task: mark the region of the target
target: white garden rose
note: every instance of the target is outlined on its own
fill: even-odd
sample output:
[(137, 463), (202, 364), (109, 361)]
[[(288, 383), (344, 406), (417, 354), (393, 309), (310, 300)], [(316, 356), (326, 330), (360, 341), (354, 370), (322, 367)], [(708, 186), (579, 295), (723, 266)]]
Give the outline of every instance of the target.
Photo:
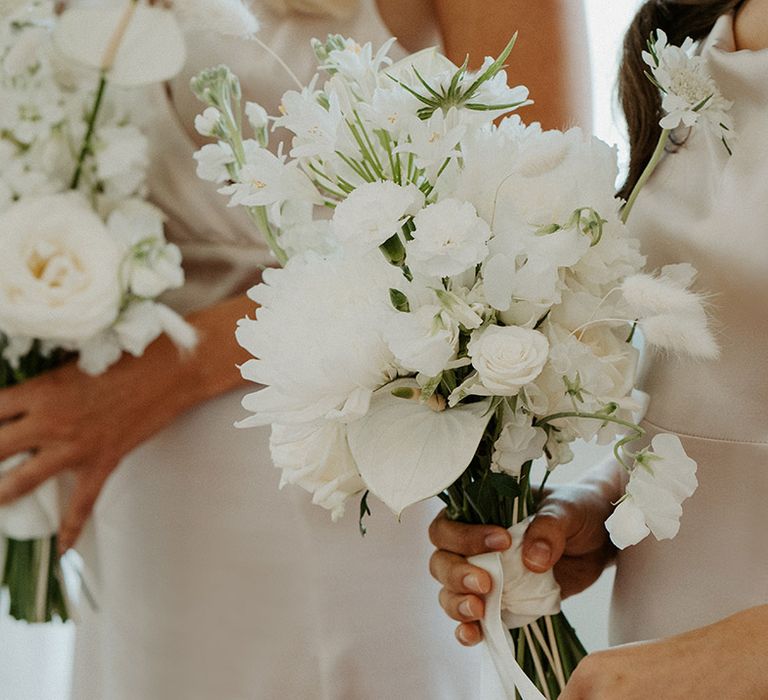
[(0, 216), (0, 244), (4, 253), (0, 256), (0, 328), (7, 335), (74, 342), (89, 338), (111, 325), (118, 315), (123, 291), (120, 282), (120, 268), (125, 250), (110, 234), (105, 225), (80, 194), (68, 193), (21, 200)]
[(414, 271), (425, 275), (437, 277), (450, 277), (459, 274), (483, 261), (487, 253), (487, 242), (491, 235), (491, 230), (487, 223), (478, 216), (472, 204), (455, 199), (449, 198), (428, 206), (416, 215), (414, 219), (415, 230), (412, 239), (407, 246), (407, 259), (409, 267)]
[(535, 380), (541, 372), (547, 360), (549, 352), (549, 343), (546, 337), (538, 331), (514, 326), (506, 327), (490, 326), (473, 334), (468, 346), (468, 353), (477, 372), (482, 385), (494, 395), (503, 396), (515, 396), (523, 386)]

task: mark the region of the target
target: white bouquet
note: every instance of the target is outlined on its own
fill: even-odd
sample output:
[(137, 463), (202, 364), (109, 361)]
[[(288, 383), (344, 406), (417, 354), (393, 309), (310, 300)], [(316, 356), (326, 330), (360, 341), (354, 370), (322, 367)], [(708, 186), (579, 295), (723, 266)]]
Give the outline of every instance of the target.
[[(181, 37), (170, 12), (129, 1), (122, 8), (71, 10), (57, 15), (53, 2), (19, 2), (0, 17), (0, 313), (0, 387), (14, 385), (76, 356), (80, 370), (92, 375), (103, 372), (126, 352), (138, 357), (159, 334), (167, 333), (181, 349), (192, 349), (196, 333), (178, 314), (156, 300), (162, 293), (184, 284), (180, 249), (164, 240), (164, 214), (147, 201), (148, 142), (142, 130), (147, 94), (139, 89), (119, 89), (118, 85), (141, 86), (173, 75), (183, 62)], [(49, 481), (32, 494), (0, 510), (0, 570), (11, 616), (35, 623), (70, 615), (56, 544), (59, 516), (56, 484)], [(144, 75), (130, 58), (135, 53), (137, 32), (150, 42), (160, 36), (167, 50)], [(22, 453), (0, 461), (0, 472), (13, 469), (30, 456)], [(149, 23), (156, 33), (143, 31)], [(128, 53), (117, 61), (122, 48)]]
[[(531, 482), (532, 461), (544, 456), (550, 471), (572, 459), (571, 444), (577, 439), (615, 445), (615, 454), (628, 473), (627, 493), (607, 524), (615, 545), (625, 548), (652, 532), (659, 540), (676, 535), (682, 503), (696, 488), (695, 467), (674, 435), (658, 435), (649, 446), (632, 453), (627, 444), (644, 434), (637, 424), (644, 398), (634, 389), (638, 352), (631, 340), (640, 331), (648, 345), (707, 359), (718, 354), (700, 295), (690, 290), (696, 271), (685, 262), (644, 273), (644, 259), (624, 223), (629, 210), (615, 197), (616, 151), (579, 130), (545, 131), (506, 114), (527, 103), (528, 90), (509, 86), (503, 64), (512, 46), (473, 73), (429, 49), (393, 65), (387, 58), (388, 43), (380, 50), (337, 36), (313, 43), (322, 72), (307, 87), (285, 93), (278, 117), (269, 117), (258, 104), (242, 105), (238, 81), (225, 66), (206, 71), (193, 80), (193, 90), (208, 106), (195, 123), (200, 132), (217, 140), (196, 153), (201, 177), (218, 183), (232, 205), (246, 206), (284, 268), (268, 270), (249, 296), (259, 305), (255, 318), (240, 321), (237, 339), (254, 357), (240, 368), (245, 378), (265, 387), (243, 399), (249, 413), (242, 426), (272, 425), (271, 452), (285, 484), (299, 484), (337, 519), (352, 496), (360, 497), (361, 526), (370, 492), (398, 514), (412, 503), (438, 495), (451, 518), (513, 526), (520, 535), (537, 507), (537, 490)], [(523, 675), (509, 681), (526, 697), (556, 697), (585, 651), (559, 610), (559, 589), (552, 575), (528, 573), (516, 549), (503, 556), (505, 580), (499, 601)], [(290, 149), (267, 150), (269, 123), (293, 133)], [(243, 112), (254, 136), (242, 136)]]

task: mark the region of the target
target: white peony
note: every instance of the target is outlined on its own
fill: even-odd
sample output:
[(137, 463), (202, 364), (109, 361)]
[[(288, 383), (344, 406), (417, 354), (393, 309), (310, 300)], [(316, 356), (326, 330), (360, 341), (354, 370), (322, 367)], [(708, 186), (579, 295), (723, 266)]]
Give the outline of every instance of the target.
[(416, 213), (423, 204), (423, 194), (413, 185), (403, 187), (389, 181), (362, 184), (337, 205), (333, 218), (333, 231), (341, 244), (354, 250), (364, 252), (374, 249), (400, 231), (404, 216)]
[(472, 204), (451, 198), (427, 206), (414, 217), (415, 229), (412, 240), (407, 243), (407, 263), (412, 270), (425, 275), (437, 277), (449, 277), (457, 275), (482, 262), (487, 253), (487, 242), (491, 235), (491, 231), (487, 223), (478, 216)]
[(678, 436), (663, 433), (655, 436), (651, 442), (651, 450), (640, 455), (626, 488), (626, 496), (605, 523), (612, 541), (620, 549), (636, 544), (652, 531), (657, 540), (674, 538), (679, 530), (682, 511), (681, 502), (695, 493), (698, 483), (696, 477), (697, 463), (686, 454)]
[(468, 346), (468, 353), (477, 372), (481, 384), (494, 396), (515, 396), (522, 387), (532, 382), (538, 377), (547, 361), (549, 352), (549, 343), (546, 337), (538, 331), (517, 327), (490, 326), (473, 333)]
[(0, 261), (0, 329), (8, 335), (71, 341), (83, 340), (110, 326), (117, 317), (121, 301), (120, 268), (125, 251), (112, 237), (104, 224), (81, 195), (72, 193), (21, 200), (0, 216), (0, 240), (4, 249)]

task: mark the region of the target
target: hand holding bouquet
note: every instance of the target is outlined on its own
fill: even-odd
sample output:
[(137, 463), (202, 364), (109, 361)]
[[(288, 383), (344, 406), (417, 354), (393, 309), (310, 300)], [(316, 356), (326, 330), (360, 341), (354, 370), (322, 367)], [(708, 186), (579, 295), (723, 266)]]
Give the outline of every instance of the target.
[[(614, 194), (617, 171), (615, 150), (578, 130), (544, 131), (506, 114), (527, 103), (527, 89), (508, 86), (503, 64), (513, 45), (473, 73), (429, 49), (392, 66), (386, 52), (335, 35), (313, 45), (327, 80), (284, 94), (279, 116), (270, 119), (258, 104), (241, 105), (238, 81), (224, 66), (202, 73), (192, 87), (208, 107), (197, 120), (198, 131), (217, 140), (197, 153), (200, 177), (219, 183), (231, 206), (245, 205), (284, 269), (268, 270), (249, 296), (260, 305), (255, 318), (240, 321), (237, 340), (255, 357), (241, 367), (244, 377), (265, 387), (243, 400), (251, 415), (241, 426), (272, 424), (271, 451), (285, 484), (299, 484), (338, 519), (351, 497), (361, 495), (361, 525), (372, 493), (398, 514), (415, 502), (437, 494), (453, 519), (511, 526), (518, 542), (537, 506), (537, 489), (531, 481), (532, 461), (544, 456), (550, 471), (573, 458), (570, 446), (576, 439), (611, 444), (628, 473), (628, 491), (607, 523), (613, 542), (624, 548), (653, 532), (658, 539), (673, 537), (679, 528), (680, 503), (696, 489), (695, 467), (674, 435), (658, 435), (646, 449), (630, 451), (629, 444), (644, 434), (637, 422), (645, 401), (634, 389), (638, 353), (631, 341), (641, 331), (648, 345), (701, 358), (717, 356), (701, 296), (691, 290), (696, 271), (684, 262), (646, 273), (639, 243), (624, 226), (629, 210)], [(509, 678), (507, 690), (521, 689), (525, 698), (556, 696), (585, 652), (559, 610), (559, 590), (552, 575), (528, 572), (514, 549), (500, 563), (505, 578), (497, 600), (511, 636), (497, 638), (498, 648), (510, 644), (525, 675)], [(293, 134), (289, 153), (267, 151), (269, 121)], [(254, 137), (243, 138), (244, 111)]]

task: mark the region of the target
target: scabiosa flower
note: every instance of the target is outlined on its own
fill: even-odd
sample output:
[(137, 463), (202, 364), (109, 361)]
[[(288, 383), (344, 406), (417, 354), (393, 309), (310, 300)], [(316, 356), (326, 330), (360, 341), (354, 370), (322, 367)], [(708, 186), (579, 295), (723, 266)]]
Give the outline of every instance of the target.
[(648, 43), (649, 50), (641, 55), (650, 68), (652, 80), (663, 93), (662, 107), (666, 114), (660, 121), (662, 129), (673, 129), (680, 126), (691, 127), (699, 123), (719, 134), (730, 153), (727, 137), (732, 128), (732, 120), (727, 113), (733, 103), (724, 98), (706, 68), (703, 57), (691, 55), (693, 40), (688, 37), (681, 46), (670, 46), (665, 33), (659, 29)]

